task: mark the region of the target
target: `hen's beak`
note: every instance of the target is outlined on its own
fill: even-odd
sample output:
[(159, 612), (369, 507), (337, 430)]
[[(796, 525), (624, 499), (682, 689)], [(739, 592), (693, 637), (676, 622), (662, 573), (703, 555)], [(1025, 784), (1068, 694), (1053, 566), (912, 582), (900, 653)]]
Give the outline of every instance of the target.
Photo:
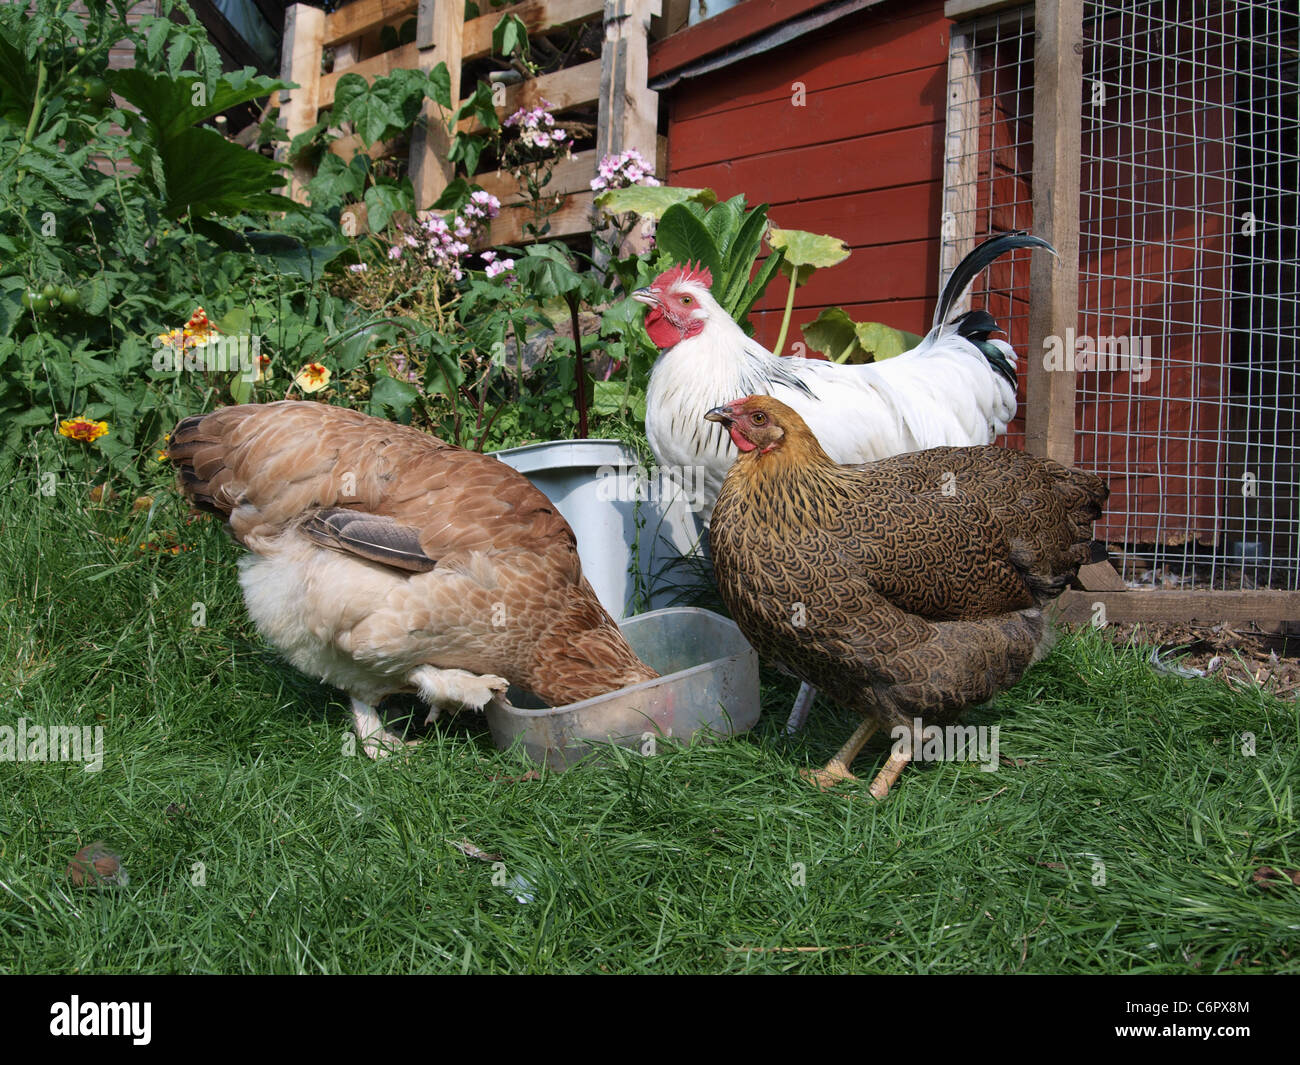
[(730, 427), (734, 420), (733, 415), (728, 406), (720, 406), (709, 411), (704, 415), (705, 419), (713, 422), (717, 422)]
[(657, 306), (660, 302), (659, 295), (651, 288), (647, 288), (649, 287), (636, 290), (631, 294), (631, 298), (638, 301), (651, 306)]

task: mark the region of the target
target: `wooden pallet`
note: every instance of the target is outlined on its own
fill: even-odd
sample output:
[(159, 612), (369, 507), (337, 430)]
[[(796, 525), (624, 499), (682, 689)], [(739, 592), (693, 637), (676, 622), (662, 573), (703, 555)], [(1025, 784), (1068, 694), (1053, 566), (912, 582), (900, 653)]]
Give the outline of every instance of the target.
[[(453, 110), (459, 105), (458, 92), (463, 64), (490, 54), (493, 30), (504, 14), (517, 15), (534, 35), (559, 27), (603, 21), (605, 37), (601, 58), (509, 86), (498, 112), (501, 118), (545, 98), (557, 110), (598, 103), (597, 149), (578, 153), (558, 166), (546, 191), (567, 196), (563, 207), (549, 218), (552, 237), (590, 232), (594, 223), (590, 183), (602, 157), (635, 147), (651, 163), (657, 158), (657, 94), (646, 87), (649, 27), (663, 0), (528, 0), (465, 20), (461, 0), (358, 0), (330, 14), (300, 3), (287, 9), (281, 77), (298, 86), (281, 94), (281, 121), (290, 139), (314, 125), (321, 109), (331, 106), (337, 81), (346, 72), (374, 78), (398, 69), (428, 70), (443, 61), (451, 77)], [(424, 115), (412, 134), (409, 150), (409, 171), (419, 207), (431, 206), (455, 174), (447, 158), (452, 136), (447, 131), (448, 113), (426, 100)], [(474, 175), (472, 180), (498, 197), (504, 206), (487, 239), (490, 244), (521, 243), (530, 213), (516, 181), (509, 173), (490, 171)], [(374, 55), (381, 29), (398, 26), (415, 16), (415, 41)], [(337, 141), (331, 148), (345, 155), (364, 148), (377, 157), (391, 151), (391, 146), (362, 146), (354, 138)], [(313, 171), (299, 163), (294, 171), (290, 194), (301, 200)], [(322, 53), (328, 48), (334, 51), (334, 69), (321, 75)], [(472, 132), (474, 123), (465, 119), (461, 126)]]

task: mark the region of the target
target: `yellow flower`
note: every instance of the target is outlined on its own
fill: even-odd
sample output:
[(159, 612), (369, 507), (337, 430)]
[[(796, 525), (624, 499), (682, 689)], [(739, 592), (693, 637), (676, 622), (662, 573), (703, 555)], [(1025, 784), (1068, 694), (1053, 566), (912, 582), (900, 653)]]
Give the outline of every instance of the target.
[(58, 431), (62, 436), (88, 443), (92, 443), (109, 432), (108, 424), (103, 421), (93, 421), (83, 416), (72, 419), (61, 421)]
[(295, 376), (294, 381), (304, 393), (312, 393), (320, 390), (327, 386), (331, 377), (331, 373), (322, 363), (310, 363), (303, 367)]
[(159, 344), (183, 351), (204, 346), (213, 340), (220, 333), (207, 318), (204, 309), (200, 307), (191, 316), (183, 328), (174, 329), (158, 337)]

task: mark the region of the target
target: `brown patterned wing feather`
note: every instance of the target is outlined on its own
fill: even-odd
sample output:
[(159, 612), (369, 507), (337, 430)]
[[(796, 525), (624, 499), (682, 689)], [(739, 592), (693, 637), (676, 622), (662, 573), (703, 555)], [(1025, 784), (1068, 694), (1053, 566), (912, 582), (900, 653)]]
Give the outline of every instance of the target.
[(328, 570), (354, 585), (336, 589), (327, 577), (301, 591), (307, 628), (332, 648), (315, 657), (340, 656), (373, 674), (399, 674), (419, 664), (505, 676), (555, 705), (598, 695), (656, 675), (637, 658), (583, 576), (573, 532), (548, 499), (523, 476), (494, 458), (456, 448), (434, 437), (350, 410), (309, 402), (235, 406), (183, 420), (173, 433), (169, 454), (178, 467), (181, 489), (197, 507), (224, 517), (234, 538), (257, 554), (280, 557), (292, 546), (295, 579), (310, 582), (336, 552), (364, 561), (374, 569)]
[(1062, 589), (1089, 555), (1091, 525), (1107, 495), (1099, 478), (1021, 453), (993, 447), (940, 448), (857, 467), (840, 467), (829, 460), (795, 413), (767, 396), (745, 401), (768, 413), (780, 435), (774, 448), (746, 452), (730, 470), (712, 517), (710, 537), (720, 592), (744, 633), (765, 654), (842, 703), (894, 724), (910, 724), (913, 717), (943, 723), (1015, 682), (1047, 645), (1051, 631), (1039, 607)]

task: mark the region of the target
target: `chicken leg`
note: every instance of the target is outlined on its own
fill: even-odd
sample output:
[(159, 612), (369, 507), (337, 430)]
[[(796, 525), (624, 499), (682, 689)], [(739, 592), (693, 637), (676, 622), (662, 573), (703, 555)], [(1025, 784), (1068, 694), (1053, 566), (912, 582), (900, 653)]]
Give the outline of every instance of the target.
[(850, 765), (861, 749), (878, 728), (878, 724), (872, 717), (864, 719), (849, 739), (824, 767), (818, 770), (805, 769), (800, 771), (802, 776), (824, 790), (833, 786), (841, 780), (853, 780), (857, 779), (849, 770)]
[(817, 691), (816, 687), (806, 682), (801, 682), (801, 686), (788, 718), (785, 730), (787, 735), (793, 735), (800, 731), (804, 724), (808, 713), (816, 697)]
[(364, 753), (372, 760), (379, 760), (407, 747), (417, 745), (419, 740), (406, 741), (386, 727), (376, 709), (352, 696), (351, 702), (357, 736), (361, 740)]
[[(875, 719), (867, 718), (829, 762), (820, 770), (801, 770), (801, 775), (825, 791), (841, 780), (854, 780), (858, 779), (848, 768), (867, 741), (879, 727)], [(911, 759), (910, 755), (894, 751), (868, 788), (870, 794), (877, 799), (883, 799)]]

